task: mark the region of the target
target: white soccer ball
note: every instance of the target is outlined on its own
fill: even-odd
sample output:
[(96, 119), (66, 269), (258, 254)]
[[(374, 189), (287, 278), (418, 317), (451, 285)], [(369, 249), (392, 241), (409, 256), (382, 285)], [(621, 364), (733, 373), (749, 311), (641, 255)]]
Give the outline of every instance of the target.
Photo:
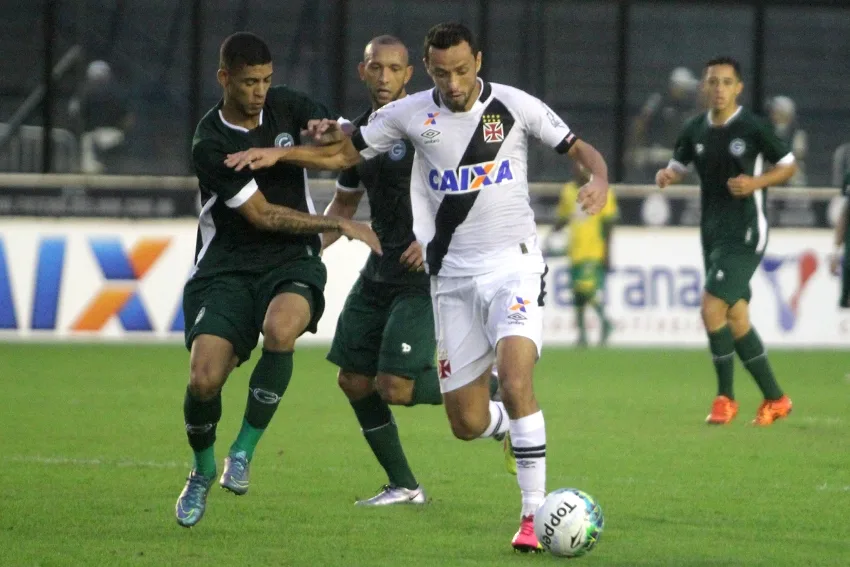
[(541, 545), (554, 556), (571, 558), (581, 556), (592, 550), (600, 538), (604, 525), (603, 511), (593, 497), (582, 491), (572, 488), (562, 488), (549, 493), (543, 503), (535, 513), (534, 522), (535, 533)]

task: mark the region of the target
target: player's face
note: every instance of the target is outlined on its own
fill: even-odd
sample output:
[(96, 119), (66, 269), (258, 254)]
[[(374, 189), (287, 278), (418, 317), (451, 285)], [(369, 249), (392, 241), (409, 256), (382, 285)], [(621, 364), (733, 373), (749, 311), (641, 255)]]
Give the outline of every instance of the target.
[(725, 64), (707, 67), (705, 74), (703, 84), (704, 94), (710, 108), (715, 111), (724, 111), (733, 107), (737, 104), (737, 98), (740, 94), (743, 88), (743, 83), (738, 79), (733, 66)]
[(466, 111), (475, 103), (472, 97), (477, 87), (477, 76), (481, 63), (481, 53), (474, 55), (470, 46), (467, 42), (463, 42), (458, 45), (445, 49), (429, 48), (428, 57), (425, 62), (426, 68), (447, 107), (455, 112)]
[(359, 66), (360, 76), (368, 88), (373, 105), (379, 108), (403, 96), (405, 88), (413, 73), (413, 68), (408, 63), (407, 49), (400, 45), (369, 45), (365, 51), (364, 60)]
[(228, 70), (220, 69), (218, 75), (219, 81), (225, 92), (225, 104), (247, 117), (258, 116), (264, 105), (267, 93), (270, 87), (273, 69), (272, 64), (243, 66), (234, 70)]

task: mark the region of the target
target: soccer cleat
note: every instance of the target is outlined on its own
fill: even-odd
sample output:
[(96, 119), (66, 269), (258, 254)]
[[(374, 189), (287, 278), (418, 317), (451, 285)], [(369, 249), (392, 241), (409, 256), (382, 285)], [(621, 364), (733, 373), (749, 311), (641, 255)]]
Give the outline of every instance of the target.
[(179, 525), (189, 528), (197, 524), (202, 518), (205, 511), (207, 496), (213, 483), (214, 477), (206, 477), (199, 474), (193, 469), (190, 473), (185, 486), (178, 499), (176, 505), (176, 519)]
[(370, 498), (363, 500), (356, 500), (355, 506), (377, 506), (400, 505), (408, 504), (421, 505), (427, 503), (427, 498), (421, 485), (414, 489), (409, 489), (402, 487), (395, 486), (390, 484), (382, 487), (378, 494)]
[(505, 464), (506, 469), (509, 474), (516, 475), (517, 473), (517, 467), (515, 455), (512, 447), (510, 433), (507, 431), (503, 441), (503, 445)]
[(531, 515), (522, 517), (520, 528), (513, 538), (511, 544), (514, 550), (524, 553), (533, 552), (541, 552), (543, 548), (536, 537), (534, 529), (534, 516)]
[(716, 425), (721, 425), (730, 423), (738, 413), (738, 403), (726, 396), (721, 395), (716, 397), (712, 405), (711, 413), (706, 418), (706, 423)]
[(792, 401), (784, 394), (779, 400), (764, 400), (758, 409), (756, 417), (753, 421), (753, 425), (762, 426), (768, 426), (778, 419), (787, 417), (792, 412)]
[(245, 451), (239, 451), (228, 455), (225, 460), (223, 472), (219, 482), (221, 487), (237, 495), (243, 495), (248, 492), (249, 484), (249, 463)]

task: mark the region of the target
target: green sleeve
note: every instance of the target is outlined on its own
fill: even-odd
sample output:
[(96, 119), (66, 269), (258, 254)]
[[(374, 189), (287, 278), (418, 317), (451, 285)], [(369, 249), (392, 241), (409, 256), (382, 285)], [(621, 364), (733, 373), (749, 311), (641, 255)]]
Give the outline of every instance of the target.
[(787, 143), (782, 140), (777, 136), (773, 127), (767, 120), (759, 120), (757, 125), (759, 136), (760, 151), (769, 162), (775, 164), (791, 152), (791, 150)]
[(225, 165), (226, 152), (217, 144), (206, 141), (201, 141), (194, 146), (192, 152), (192, 159), (195, 172), (202, 187), (212, 192), (225, 202), (231, 200), (247, 186), (253, 182), (253, 176), (250, 170), (237, 171)]
[(680, 134), (675, 143), (673, 151), (673, 159), (685, 166), (689, 165), (694, 160), (694, 146), (691, 140), (691, 126), (690, 122)]
[(841, 190), (842, 190), (842, 195), (846, 197), (850, 197), (850, 171), (847, 171), (844, 176), (843, 182)]

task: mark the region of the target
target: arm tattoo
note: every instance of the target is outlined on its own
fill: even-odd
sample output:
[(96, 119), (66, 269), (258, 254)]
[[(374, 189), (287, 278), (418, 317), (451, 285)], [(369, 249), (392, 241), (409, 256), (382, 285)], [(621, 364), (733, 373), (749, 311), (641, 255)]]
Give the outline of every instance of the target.
[(266, 208), (262, 215), (262, 228), (272, 231), (284, 232), (294, 234), (316, 234), (327, 231), (340, 231), (340, 219), (316, 215), (312, 215), (281, 206), (271, 205)]

